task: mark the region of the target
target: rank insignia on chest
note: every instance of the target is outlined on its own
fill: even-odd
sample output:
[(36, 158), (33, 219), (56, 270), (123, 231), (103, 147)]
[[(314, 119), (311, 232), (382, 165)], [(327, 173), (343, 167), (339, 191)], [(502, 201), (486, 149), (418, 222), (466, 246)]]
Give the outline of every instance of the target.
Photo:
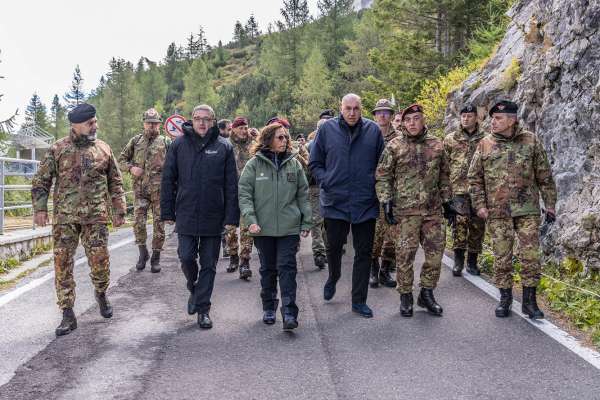
[(288, 182), (296, 182), (296, 178), (297, 178), (295, 173), (289, 173), (288, 172), (287, 177)]

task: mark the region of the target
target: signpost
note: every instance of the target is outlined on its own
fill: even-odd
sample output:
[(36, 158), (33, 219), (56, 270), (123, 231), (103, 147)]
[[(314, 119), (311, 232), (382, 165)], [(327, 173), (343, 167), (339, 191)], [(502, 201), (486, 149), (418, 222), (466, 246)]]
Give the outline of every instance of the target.
[(174, 114), (167, 118), (164, 125), (164, 128), (167, 135), (173, 139), (183, 135), (183, 131), (182, 124), (186, 121), (184, 117), (178, 114)]

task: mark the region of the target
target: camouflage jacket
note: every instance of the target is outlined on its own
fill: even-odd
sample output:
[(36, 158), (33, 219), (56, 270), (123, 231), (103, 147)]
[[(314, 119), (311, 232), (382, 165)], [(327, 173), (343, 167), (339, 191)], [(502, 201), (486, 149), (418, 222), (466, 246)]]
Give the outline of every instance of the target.
[(143, 133), (133, 137), (127, 144), (122, 151), (118, 159), (119, 165), (123, 172), (127, 172), (134, 166), (143, 169), (143, 174), (139, 177), (133, 176), (134, 192), (138, 193), (144, 188), (159, 192), (160, 188), (163, 166), (168, 148), (172, 140), (160, 135), (150, 138)]
[(449, 181), (449, 168), (441, 140), (429, 134), (425, 132), (417, 137), (412, 137), (402, 132), (386, 146), (380, 159), (376, 173), (376, 191), (380, 202), (384, 203), (392, 200), (394, 204), (394, 214), (399, 215), (432, 215), (441, 214), (442, 204), (451, 198), (451, 193)]
[(444, 140), (444, 148), (449, 163), (450, 173), (450, 180), (452, 191), (454, 195), (461, 195), (468, 194), (468, 172), (470, 164), (478, 144), (485, 134), (478, 129), (472, 134), (468, 134), (465, 130), (461, 129), (446, 136)]
[(54, 206), (53, 219), (54, 223), (71, 224), (84, 224), (107, 223), (109, 219), (108, 198), (111, 199), (113, 214), (118, 215), (124, 215), (126, 211), (125, 197), (122, 184), (122, 177), (114, 156), (109, 146), (104, 142), (98, 139), (93, 142), (83, 141), (72, 134), (55, 142), (46, 154), (32, 182), (32, 200), (34, 211), (47, 211), (47, 206), (50, 190), (54, 181), (53, 202)]
[(390, 125), (390, 127), (387, 135), (383, 134), (384, 141), (386, 145), (389, 143), (399, 135), (397, 131)]
[(250, 153), (251, 147), (254, 142), (249, 135), (247, 139), (243, 140), (238, 139), (233, 133), (229, 139), (230, 143), (232, 144), (236, 162), (237, 167), (238, 177), (240, 176), (243, 169), (247, 162), (251, 158)]
[(557, 193), (548, 159), (542, 144), (535, 134), (519, 128), (511, 138), (493, 134), (487, 135), (479, 142), (468, 173), (469, 189), (474, 209), (488, 208), (490, 218), (506, 218), (530, 215), (539, 215), (539, 196), (540, 192), (546, 208), (555, 208)]
[(301, 164), (306, 175), (308, 169), (309, 155), (308, 151), (306, 147), (306, 146), (301, 144), (296, 141), (292, 141), (291, 143), (292, 149), (293, 152), (297, 152), (297, 159)]

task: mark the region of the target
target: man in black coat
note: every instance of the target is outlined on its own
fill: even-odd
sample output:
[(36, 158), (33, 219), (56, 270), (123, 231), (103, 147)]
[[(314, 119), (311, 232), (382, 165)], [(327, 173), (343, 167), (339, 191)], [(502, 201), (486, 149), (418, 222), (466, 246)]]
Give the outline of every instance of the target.
[[(210, 300), (213, 288), (221, 241), (221, 235), (224, 225), (238, 225), (240, 217), (238, 204), (237, 173), (234, 153), (231, 144), (220, 136), (213, 109), (207, 105), (200, 105), (193, 108), (192, 121), (188, 121), (183, 124), (184, 135), (176, 139), (169, 149), (163, 169), (161, 189), (161, 218), (168, 224), (175, 223), (178, 236), (178, 252), (182, 269), (187, 281), (187, 287), (191, 294), (188, 303), (188, 314), (198, 313), (198, 323), (201, 328), (210, 329), (212, 324), (209, 314), (211, 304)], [(199, 255), (200, 269), (196, 260)]]

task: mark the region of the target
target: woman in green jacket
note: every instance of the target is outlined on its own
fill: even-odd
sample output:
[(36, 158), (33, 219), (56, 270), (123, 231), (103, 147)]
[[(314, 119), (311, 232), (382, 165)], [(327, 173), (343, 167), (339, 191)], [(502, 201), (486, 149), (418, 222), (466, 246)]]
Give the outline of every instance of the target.
[(298, 154), (292, 151), (290, 136), (285, 128), (280, 123), (274, 123), (263, 128), (251, 152), (253, 156), (247, 163), (239, 179), (239, 204), (243, 223), (247, 225), (252, 236), (260, 257), (261, 295), (263, 306), (263, 322), (270, 325), (275, 323), (277, 303), (277, 277), (279, 281), (282, 304), (281, 310), (284, 330), (289, 330), (297, 327), (298, 308), (296, 304), (296, 276), (297, 272), (296, 257), (300, 236), (306, 237), (311, 227), (312, 219), (308, 196), (308, 183), (301, 164), (296, 158)]

